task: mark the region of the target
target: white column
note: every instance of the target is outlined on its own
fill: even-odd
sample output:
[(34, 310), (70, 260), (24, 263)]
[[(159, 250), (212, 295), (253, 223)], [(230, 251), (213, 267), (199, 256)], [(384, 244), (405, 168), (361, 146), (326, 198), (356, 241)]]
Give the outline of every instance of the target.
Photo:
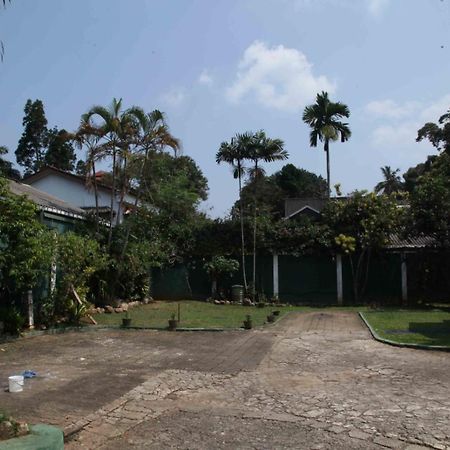
[(278, 261), (278, 256), (277, 254), (273, 254), (273, 294), (274, 298), (279, 296), (279, 280)]
[(27, 295), (27, 300), (28, 320), (28, 327), (31, 329), (35, 328), (34, 327), (34, 319), (33, 300), (33, 294), (32, 290), (28, 290)]
[(403, 305), (407, 305), (408, 299), (407, 278), (407, 270), (406, 255), (402, 253), (401, 258), (401, 273), (402, 293), (402, 299)]
[(336, 263), (337, 295), (337, 300), (339, 305), (343, 305), (343, 288), (342, 267), (342, 257), (340, 254), (336, 255)]

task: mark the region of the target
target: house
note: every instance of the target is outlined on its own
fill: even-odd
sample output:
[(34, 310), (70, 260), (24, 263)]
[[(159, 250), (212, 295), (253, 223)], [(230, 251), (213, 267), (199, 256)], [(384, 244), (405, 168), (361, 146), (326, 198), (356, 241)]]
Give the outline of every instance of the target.
[(12, 180), (8, 180), (9, 184), (9, 189), (12, 194), (24, 196), (37, 205), (40, 211), (40, 221), (49, 227), (57, 230), (61, 232), (71, 229), (78, 220), (84, 220), (85, 216), (85, 211), (81, 208), (40, 190), (32, 186)]
[(314, 219), (319, 217), (323, 208), (327, 201), (327, 199), (319, 198), (286, 198), (285, 201), (285, 211), (284, 220), (290, 219), (299, 216), (306, 216)]
[[(96, 207), (95, 191), (93, 186), (86, 183), (86, 177), (66, 172), (51, 166), (46, 166), (36, 173), (25, 178), (24, 181), (31, 186), (49, 194), (59, 198), (80, 208), (86, 212), (95, 211)], [(111, 198), (112, 188), (100, 181), (101, 177), (97, 177), (98, 204), (100, 215), (105, 219), (109, 220), (111, 208)], [(123, 220), (124, 215), (132, 208), (135, 203), (136, 198), (131, 193), (124, 196), (123, 206), (120, 211), (120, 193), (116, 192), (113, 199), (113, 205), (114, 217), (119, 216), (119, 223)]]

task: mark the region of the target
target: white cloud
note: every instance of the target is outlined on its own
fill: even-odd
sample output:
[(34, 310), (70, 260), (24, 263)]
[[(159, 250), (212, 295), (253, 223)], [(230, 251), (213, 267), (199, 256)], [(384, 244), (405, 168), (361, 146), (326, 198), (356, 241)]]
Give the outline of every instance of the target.
[(182, 105), (188, 96), (183, 88), (173, 88), (167, 92), (162, 95), (162, 101), (167, 105), (173, 107), (178, 107)]
[(366, 105), (366, 111), (370, 114), (377, 117), (386, 118), (398, 119), (399, 118), (410, 116), (412, 112), (416, 111), (420, 104), (417, 102), (410, 101), (403, 104), (399, 104), (394, 101), (390, 99), (385, 99), (387, 100), (373, 101)]
[[(440, 116), (446, 112), (450, 106), (450, 95), (446, 95), (441, 98), (431, 102), (424, 104), (417, 102), (408, 102), (403, 105), (399, 105), (391, 100), (387, 100), (376, 102), (370, 102), (365, 109), (380, 113), (379, 116), (389, 119), (389, 123), (376, 127), (371, 134), (371, 141), (373, 146), (380, 147), (387, 147), (393, 149), (397, 149), (402, 147), (406, 148), (419, 149), (416, 143), (417, 131), (427, 122), (437, 122)], [(411, 147), (414, 143), (416, 147)]]
[(377, 17), (381, 16), (388, 6), (389, 6), (390, 0), (367, 0), (368, 5), (367, 5), (369, 13), (374, 16)]
[(210, 86), (214, 83), (213, 77), (211, 75), (207, 69), (204, 69), (199, 76), (198, 81), (198, 83), (203, 85)]
[(297, 111), (313, 100), (316, 93), (323, 90), (333, 93), (337, 87), (325, 76), (313, 76), (312, 65), (301, 51), (293, 48), (287, 48), (282, 45), (271, 47), (260, 41), (255, 41), (246, 49), (238, 67), (236, 79), (226, 92), (227, 98), (234, 103), (239, 103), (243, 98), (251, 96), (260, 104), (268, 108), (275, 108), (282, 111), (293, 112)]

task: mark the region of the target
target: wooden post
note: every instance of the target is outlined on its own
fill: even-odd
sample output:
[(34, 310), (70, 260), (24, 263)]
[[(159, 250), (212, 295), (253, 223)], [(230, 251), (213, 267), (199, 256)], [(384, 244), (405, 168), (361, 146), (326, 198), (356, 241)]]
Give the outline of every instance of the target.
[(277, 254), (273, 254), (273, 296), (277, 298), (279, 297), (279, 277), (278, 260), (278, 256)]
[(408, 302), (408, 298), (407, 277), (407, 271), (406, 254), (402, 252), (401, 257), (401, 272), (402, 294), (402, 302), (404, 306), (406, 306)]
[(33, 294), (32, 290), (28, 290), (27, 293), (27, 302), (28, 322), (28, 327), (31, 329), (35, 328), (34, 327), (34, 317), (33, 298)]
[(337, 299), (338, 305), (343, 305), (343, 288), (342, 267), (342, 255), (338, 254), (337, 256), (336, 254), (336, 266), (337, 288)]

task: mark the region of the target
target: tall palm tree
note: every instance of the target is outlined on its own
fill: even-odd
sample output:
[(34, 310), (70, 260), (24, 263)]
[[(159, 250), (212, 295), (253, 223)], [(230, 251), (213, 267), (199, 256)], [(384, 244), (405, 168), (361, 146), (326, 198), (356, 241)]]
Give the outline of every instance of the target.
[[(122, 112), (122, 99), (117, 100), (115, 97), (109, 107), (97, 105), (91, 108), (85, 115), (85, 119), (89, 120), (97, 116), (102, 120), (101, 128), (103, 129), (104, 135), (107, 140), (103, 148), (109, 150), (112, 157), (112, 181), (111, 192), (110, 215), (110, 226), (108, 240), (108, 247), (111, 247), (113, 222), (114, 216), (114, 205), (117, 200), (116, 195), (117, 195), (116, 188), (117, 174), (123, 160), (121, 157), (124, 153), (126, 138), (129, 134), (130, 122), (130, 117), (126, 114)], [(117, 215), (120, 216), (121, 211), (117, 210)]]
[(319, 141), (324, 143), (324, 150), (326, 154), (328, 196), (330, 196), (330, 168), (329, 145), (330, 141), (337, 141), (338, 139), (342, 142), (346, 141), (351, 137), (351, 132), (348, 123), (343, 123), (340, 119), (350, 117), (350, 112), (348, 106), (340, 102), (330, 102), (327, 91), (316, 95), (316, 103), (305, 107), (302, 118), (304, 122), (308, 124), (311, 128), (310, 137), (310, 143), (311, 147), (317, 147)]
[(254, 188), (254, 206), (253, 229), (253, 270), (252, 287), (253, 301), (256, 296), (256, 245), (257, 223), (257, 182), (265, 173), (264, 168), (260, 166), (260, 162), (273, 162), (288, 159), (288, 151), (284, 150), (284, 142), (280, 139), (272, 139), (267, 137), (264, 131), (262, 130), (251, 135), (251, 143), (246, 151), (247, 158), (253, 162), (253, 166), (250, 170), (250, 176), (253, 182)]
[[(166, 122), (164, 114), (158, 110), (154, 110), (149, 113), (145, 113), (143, 109), (135, 106), (125, 111), (134, 123), (136, 133), (134, 139), (134, 151), (131, 162), (131, 171), (134, 177), (137, 181), (137, 190), (132, 214), (135, 214), (145, 186), (144, 174), (150, 159), (151, 154), (164, 151), (167, 147), (171, 148), (176, 156), (181, 147), (180, 141), (171, 134)], [(130, 227), (128, 223), (123, 247), (121, 253), (123, 258), (129, 241)]]
[(239, 192), (239, 208), (241, 237), (241, 262), (244, 288), (246, 292), (248, 288), (246, 272), (245, 255), (244, 217), (242, 198), (242, 179), (246, 170), (244, 162), (247, 157), (247, 153), (251, 140), (248, 135), (237, 135), (228, 142), (223, 142), (216, 154), (216, 161), (219, 165), (224, 162), (232, 165), (233, 177), (238, 180)]
[(385, 166), (381, 168), (382, 175), (383, 173), (384, 180), (380, 182), (376, 185), (374, 190), (377, 194), (382, 192), (384, 194), (389, 195), (395, 192), (399, 192), (399, 191), (403, 190), (403, 184), (399, 175), (400, 169), (392, 170), (390, 166)]

